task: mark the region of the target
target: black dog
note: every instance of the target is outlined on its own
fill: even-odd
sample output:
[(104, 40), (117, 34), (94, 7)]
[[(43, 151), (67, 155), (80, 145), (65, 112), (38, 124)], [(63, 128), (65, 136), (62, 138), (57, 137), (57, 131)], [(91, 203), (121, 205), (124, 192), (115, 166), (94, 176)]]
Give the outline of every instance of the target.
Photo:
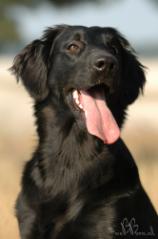
[(99, 239), (122, 238), (158, 238), (158, 218), (150, 202), (141, 185), (138, 174), (138, 170), (130, 153), (123, 142), (119, 137), (121, 128), (125, 119), (127, 107), (135, 100), (143, 89), (145, 79), (143, 67), (136, 58), (134, 51), (128, 42), (117, 30), (110, 28), (71, 26), (64, 25), (48, 29), (40, 40), (35, 40), (22, 51), (15, 59), (12, 71), (17, 77), (21, 79), (26, 88), (35, 101), (35, 112), (39, 142), (38, 146), (31, 160), (26, 164), (22, 181), (22, 190), (18, 198), (16, 207), (20, 230), (22, 239)]

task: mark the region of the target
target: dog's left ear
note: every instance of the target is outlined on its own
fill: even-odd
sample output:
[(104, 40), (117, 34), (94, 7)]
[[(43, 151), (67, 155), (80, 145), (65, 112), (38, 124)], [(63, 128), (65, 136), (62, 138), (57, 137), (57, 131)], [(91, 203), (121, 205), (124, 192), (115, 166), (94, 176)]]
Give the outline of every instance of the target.
[(119, 37), (120, 43), (123, 49), (122, 52), (122, 68), (123, 82), (122, 87), (123, 87), (122, 91), (123, 95), (121, 96), (125, 99), (123, 99), (127, 104), (131, 104), (138, 96), (139, 94), (143, 92), (143, 88), (146, 80), (145, 77), (144, 69), (145, 67), (139, 62), (137, 58), (134, 50), (126, 39), (120, 35)]

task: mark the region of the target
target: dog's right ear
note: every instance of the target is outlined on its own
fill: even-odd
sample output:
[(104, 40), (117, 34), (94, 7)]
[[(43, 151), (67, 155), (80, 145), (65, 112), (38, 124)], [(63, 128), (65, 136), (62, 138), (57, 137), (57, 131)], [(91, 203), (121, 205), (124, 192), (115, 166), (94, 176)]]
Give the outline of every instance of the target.
[(46, 63), (44, 57), (44, 43), (40, 40), (35, 40), (24, 48), (19, 54), (15, 57), (13, 65), (10, 70), (16, 75), (18, 82), (20, 78), (21, 79), (24, 85), (32, 97), (36, 99), (37, 100), (42, 100), (48, 95), (47, 78), (47, 68)]
[(17, 79), (17, 80), (21, 79), (24, 85), (30, 94), (35, 100), (40, 101), (41, 101), (46, 98), (49, 92), (48, 84), (47, 81), (48, 71), (49, 59), (50, 51), (52, 51), (54, 41), (56, 37), (65, 27), (66, 26), (61, 26), (53, 28), (48, 28), (45, 32), (44, 36), (40, 40), (36, 40), (31, 43), (28, 45), (15, 57), (13, 65), (10, 69), (12, 73), (16, 75)]

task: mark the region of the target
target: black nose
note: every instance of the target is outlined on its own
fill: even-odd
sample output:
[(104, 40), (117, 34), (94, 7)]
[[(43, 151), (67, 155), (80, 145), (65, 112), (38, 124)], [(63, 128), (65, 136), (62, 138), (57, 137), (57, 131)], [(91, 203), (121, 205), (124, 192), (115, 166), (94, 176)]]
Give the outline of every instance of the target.
[(114, 71), (116, 67), (116, 61), (113, 57), (107, 56), (105, 57), (101, 57), (96, 60), (93, 66), (96, 71), (100, 72), (105, 71), (110, 71), (108, 72), (113, 71)]

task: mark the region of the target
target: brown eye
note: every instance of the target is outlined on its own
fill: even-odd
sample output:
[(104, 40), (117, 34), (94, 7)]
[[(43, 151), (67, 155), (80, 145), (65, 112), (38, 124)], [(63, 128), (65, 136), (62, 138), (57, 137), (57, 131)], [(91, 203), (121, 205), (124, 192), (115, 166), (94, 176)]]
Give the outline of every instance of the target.
[(67, 49), (71, 54), (75, 54), (79, 52), (80, 51), (80, 47), (76, 44), (75, 43), (71, 43), (68, 47)]

